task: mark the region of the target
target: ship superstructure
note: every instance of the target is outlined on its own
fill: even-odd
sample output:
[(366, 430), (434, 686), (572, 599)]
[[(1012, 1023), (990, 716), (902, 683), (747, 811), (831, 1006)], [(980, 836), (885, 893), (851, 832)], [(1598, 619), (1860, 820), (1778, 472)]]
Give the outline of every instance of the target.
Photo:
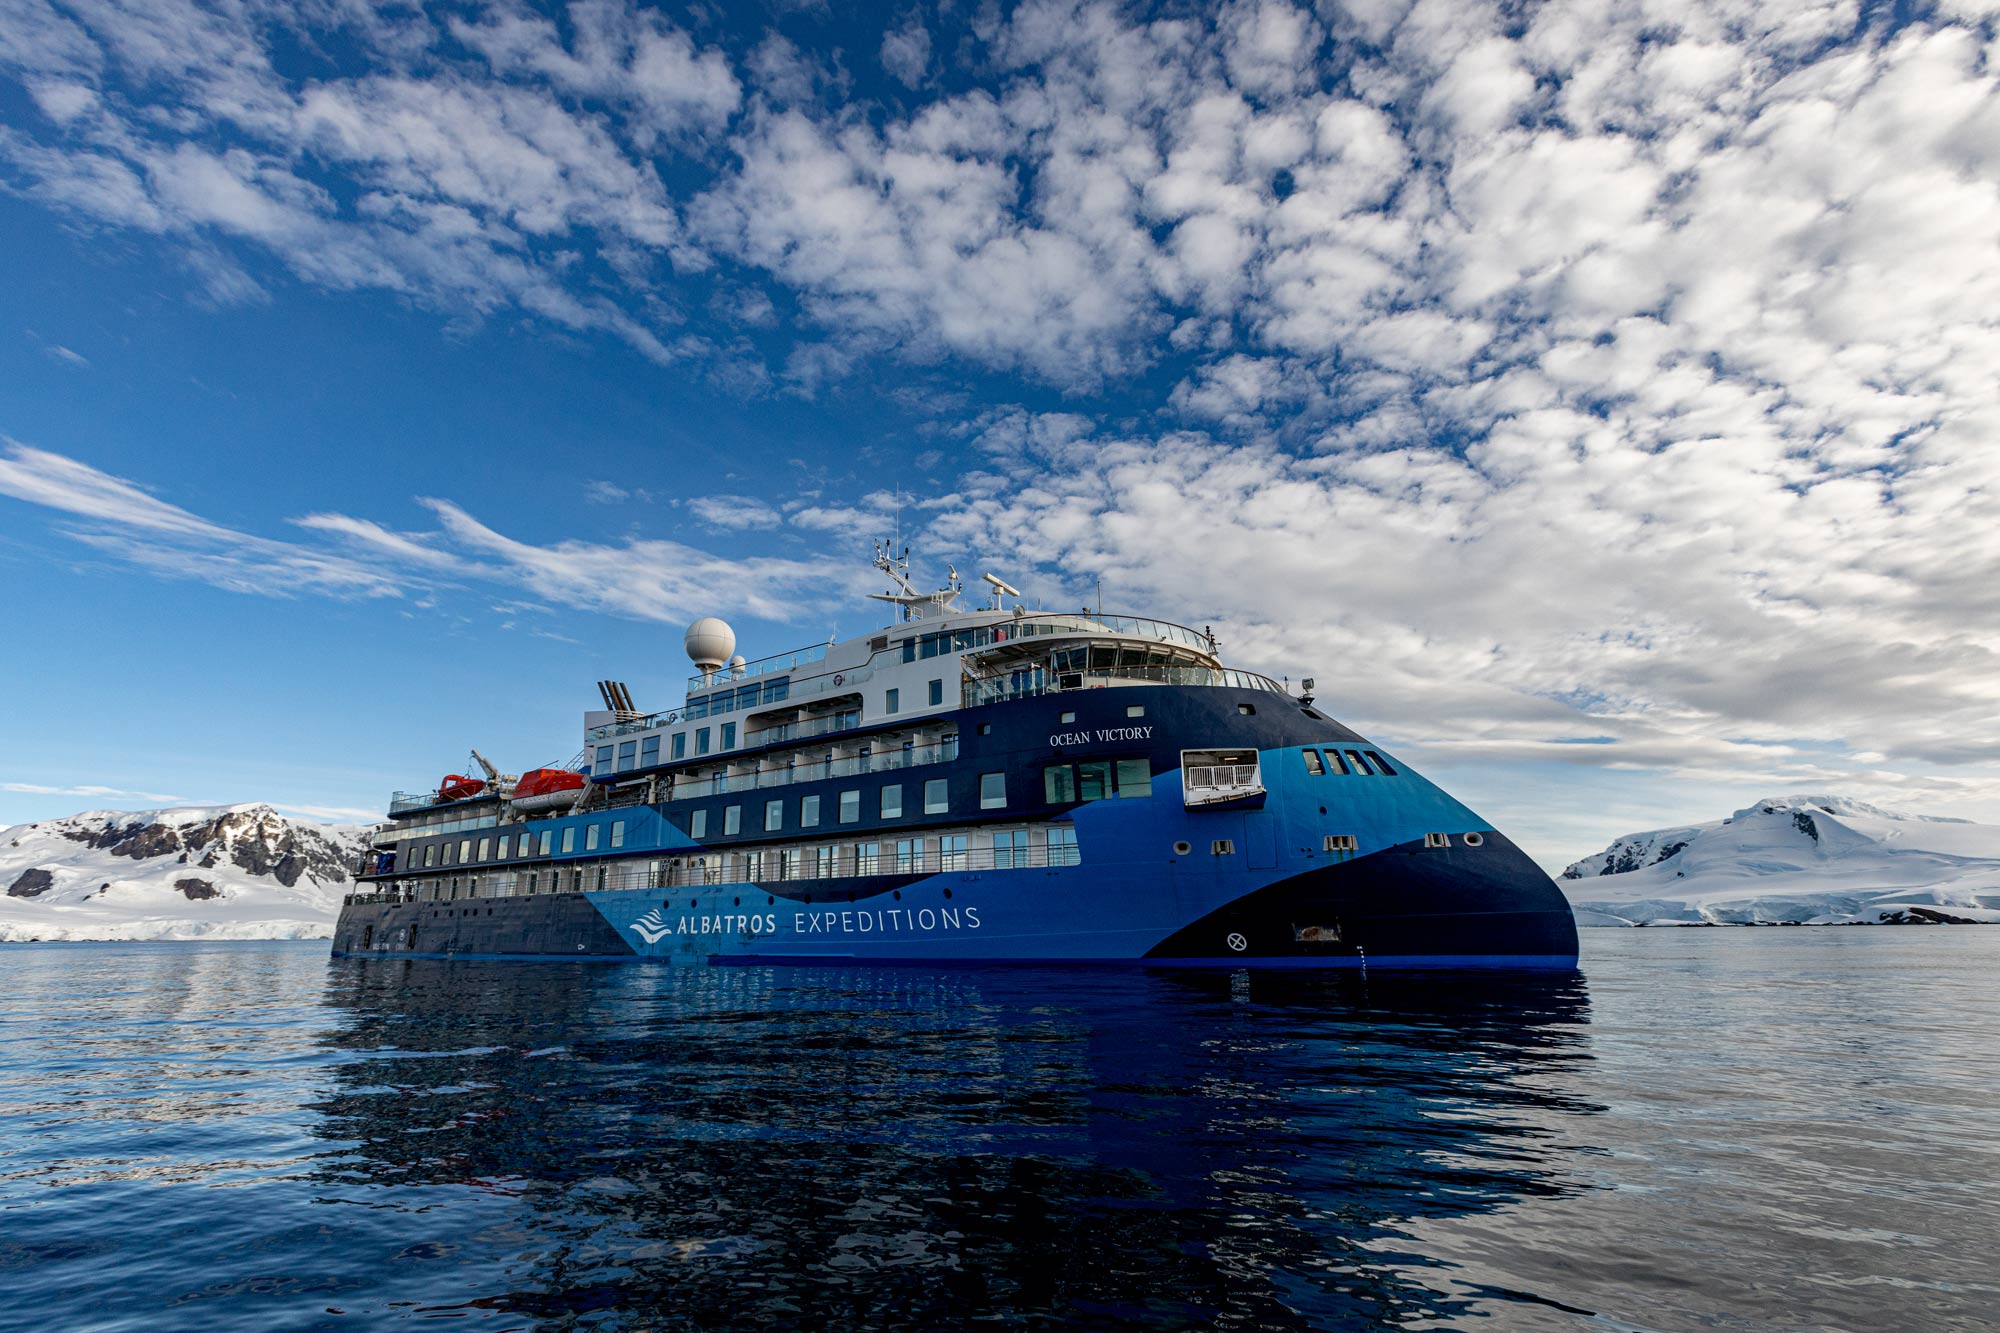
[(955, 570), (941, 590), (920, 593), (908, 578), (907, 555), (877, 551), (896, 622), (875, 633), (754, 660), (738, 656), (729, 626), (705, 617), (686, 632), (692, 674), (681, 708), (645, 714), (620, 682), (599, 682), (604, 708), (584, 714), (583, 749), (571, 763), (507, 776), (473, 752), (483, 777), (451, 775), (431, 791), (397, 794), (336, 930), (335, 954), (548, 957), (717, 962), (1094, 960), (1315, 966), (1574, 966), (1577, 936), (1567, 904), (1548, 877), (1502, 835), (1408, 766), (1270, 678), (1225, 666), (1212, 633), (1150, 618), (1028, 610), (1005, 581), (988, 574), (985, 604), (969, 608)]

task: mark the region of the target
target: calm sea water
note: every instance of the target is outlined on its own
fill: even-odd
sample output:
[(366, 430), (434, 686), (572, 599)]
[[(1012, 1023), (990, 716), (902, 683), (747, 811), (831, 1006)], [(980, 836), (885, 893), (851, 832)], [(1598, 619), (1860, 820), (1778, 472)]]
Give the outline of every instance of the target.
[(12, 946), (0, 950), (0, 1326), (45, 1329), (358, 1329), (442, 1319), (481, 1329), (1405, 1328), (1991, 1329), (2000, 1309), (2000, 929), (1587, 931), (1584, 977), (1540, 982), (1047, 970), (678, 970), (581, 964), (329, 963), (324, 944)]

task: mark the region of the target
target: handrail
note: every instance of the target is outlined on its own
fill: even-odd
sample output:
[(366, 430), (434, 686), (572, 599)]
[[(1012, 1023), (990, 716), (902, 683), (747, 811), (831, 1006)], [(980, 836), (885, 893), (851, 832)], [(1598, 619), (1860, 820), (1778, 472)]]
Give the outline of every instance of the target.
[(1022, 679), (999, 675), (966, 679), (961, 686), (962, 706), (968, 708), (988, 703), (1119, 684), (1161, 684), (1258, 689), (1288, 695), (1289, 691), (1282, 684), (1256, 673), (1224, 668), (1134, 665), (1130, 666), (1059, 672), (1048, 670), (1022, 675)]
[(956, 737), (932, 745), (882, 751), (864, 756), (802, 762), (745, 774), (678, 777), (662, 799), (677, 801), (785, 786), (795, 783), (865, 775), (956, 760), (959, 746)]
[(711, 673), (699, 674), (688, 678), (687, 689), (692, 692), (726, 684), (734, 684), (749, 678), (782, 670), (789, 670), (824, 660), (830, 645), (824, 643), (787, 652), (783, 652), (740, 664), (731, 664)]

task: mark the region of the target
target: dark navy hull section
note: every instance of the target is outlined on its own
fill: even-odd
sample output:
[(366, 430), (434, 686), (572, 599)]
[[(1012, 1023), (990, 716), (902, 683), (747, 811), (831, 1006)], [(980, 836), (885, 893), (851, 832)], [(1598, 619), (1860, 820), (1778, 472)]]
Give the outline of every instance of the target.
[[(989, 705), (955, 714), (961, 736), (956, 760), (869, 777), (800, 782), (743, 796), (707, 795), (610, 812), (630, 822), (625, 864), (671, 855), (969, 827), (1000, 822), (1058, 822), (1076, 829), (1076, 863), (1014, 868), (612, 889), (452, 901), (353, 902), (341, 913), (335, 954), (589, 958), (707, 963), (1055, 961), (1289, 967), (1575, 967), (1578, 940), (1568, 905), (1551, 879), (1511, 842), (1441, 789), (1338, 723), (1286, 696), (1249, 689), (1153, 686), (1081, 691)], [(723, 828), (723, 803), (818, 794), (830, 811), (840, 790), (858, 787), (864, 816), (856, 825), (693, 839), (690, 812), (713, 806), (705, 827)], [(1265, 799), (1255, 808), (1192, 808), (1183, 799), (1181, 751), (1212, 748), (1256, 749)], [(1148, 759), (1151, 795), (1064, 803), (1049, 801), (1044, 766), (1135, 755)], [(878, 820), (873, 784), (947, 777), (952, 815)], [(990, 818), (979, 812), (979, 774), (1006, 773), (1007, 810)]]

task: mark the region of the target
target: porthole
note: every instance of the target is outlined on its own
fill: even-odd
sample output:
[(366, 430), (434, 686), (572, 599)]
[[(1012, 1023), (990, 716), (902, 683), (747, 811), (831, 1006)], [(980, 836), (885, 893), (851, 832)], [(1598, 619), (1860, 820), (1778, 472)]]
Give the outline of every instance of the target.
[(953, 898), (953, 891), (949, 888), (945, 888), (943, 891), (943, 896), (947, 899)]
[(893, 896), (894, 900), (899, 901), (901, 900), (901, 895), (900, 890), (893, 890)]
[(1173, 850), (1176, 855), (1188, 855), (1191, 851), (1191, 843), (1184, 841), (1176, 841), (1173, 845)]
[(773, 896), (767, 896), (767, 906), (774, 905), (775, 900)]
[(1466, 846), (1476, 847), (1482, 845), (1484, 841), (1483, 834), (1476, 832), (1469, 832), (1463, 835), (1463, 840)]
[(732, 899), (732, 904), (736, 906), (740, 906), (741, 902), (740, 896)]
[(1256, 711), (1254, 704), (1244, 703), (1238, 703), (1237, 710), (1239, 715), (1248, 716), (1254, 715)]

